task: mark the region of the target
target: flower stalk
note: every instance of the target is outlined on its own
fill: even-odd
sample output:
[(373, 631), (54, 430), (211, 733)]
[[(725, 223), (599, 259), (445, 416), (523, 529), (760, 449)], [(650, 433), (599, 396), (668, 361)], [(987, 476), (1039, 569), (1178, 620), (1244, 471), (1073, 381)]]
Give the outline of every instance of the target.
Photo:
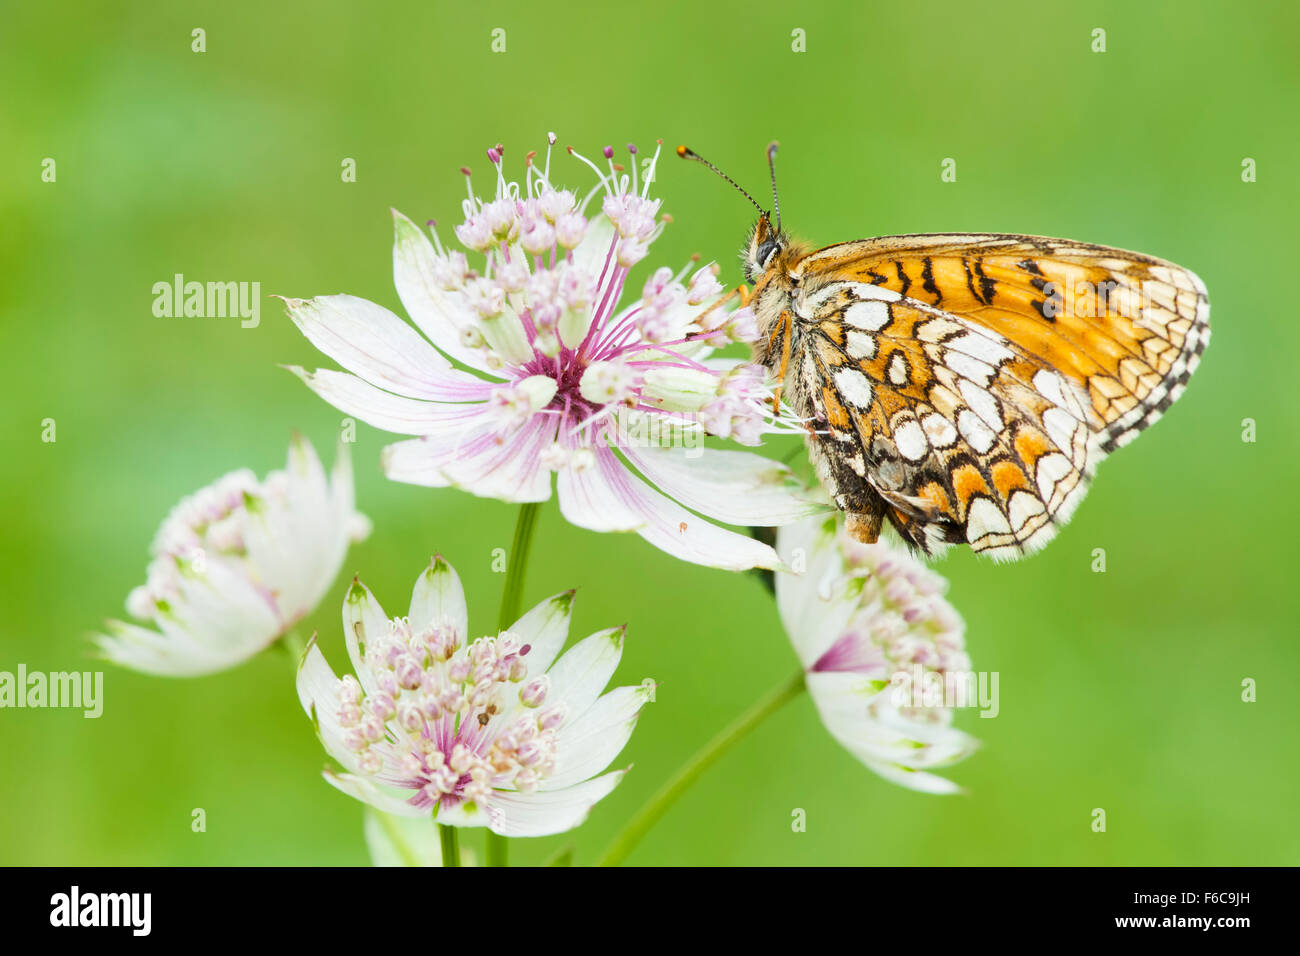
[(441, 846), (443, 867), (457, 867), (461, 866), (457, 828), (453, 826), (439, 824), (439, 831)]
[[(498, 620), (498, 631), (506, 630), (518, 617), (522, 602), (523, 587), (530, 546), (540, 507), (538, 503), (529, 502), (521, 505), (516, 522), (513, 539), (507, 562), (506, 576)], [(508, 839), (490, 830), (486, 834), (486, 865), (490, 867), (504, 867), (508, 865)]]
[(805, 674), (801, 671), (765, 695), (689, 759), (647, 802), (619, 833), (598, 861), (597, 866), (611, 867), (620, 865), (645, 835), (687, 789), (709, 768), (768, 717), (805, 690)]

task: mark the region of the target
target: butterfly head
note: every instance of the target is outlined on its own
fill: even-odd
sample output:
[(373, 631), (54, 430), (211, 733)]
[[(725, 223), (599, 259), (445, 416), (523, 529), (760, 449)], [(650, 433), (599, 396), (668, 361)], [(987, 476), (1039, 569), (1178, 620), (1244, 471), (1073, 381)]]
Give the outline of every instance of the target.
[(752, 203), (761, 215), (752, 229), (745, 249), (742, 255), (746, 278), (752, 284), (756, 284), (763, 275), (779, 267), (789, 246), (788, 240), (781, 228), (779, 203), (776, 187), (774, 161), (778, 143), (773, 142), (766, 148), (772, 182), (775, 222), (772, 214), (762, 208), (752, 196), (718, 168), (685, 146), (678, 146), (677, 151), (679, 156), (702, 163), (733, 186)]
[(746, 279), (752, 284), (756, 284), (762, 275), (777, 268), (789, 246), (788, 238), (778, 227), (773, 224), (768, 213), (761, 212), (760, 217), (750, 231), (750, 236), (742, 256), (745, 268)]

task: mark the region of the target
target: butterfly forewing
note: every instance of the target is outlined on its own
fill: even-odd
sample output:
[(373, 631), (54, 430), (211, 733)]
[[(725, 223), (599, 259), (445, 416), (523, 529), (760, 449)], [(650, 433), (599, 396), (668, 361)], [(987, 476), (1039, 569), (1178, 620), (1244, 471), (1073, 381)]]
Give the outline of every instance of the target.
[(791, 350), (787, 381), (795, 408), (812, 419), (818, 472), (860, 536), (872, 541), (886, 517), (909, 542), (930, 553), (953, 541), (999, 558), (1011, 559), (1046, 544), (1076, 506), (1098, 461), (1156, 420), (1181, 393), (1208, 340), (1208, 298), (1197, 276), (1171, 263), (1106, 247), (1016, 235), (919, 235), (867, 240), (828, 247), (792, 263), (790, 342), (768, 352)]

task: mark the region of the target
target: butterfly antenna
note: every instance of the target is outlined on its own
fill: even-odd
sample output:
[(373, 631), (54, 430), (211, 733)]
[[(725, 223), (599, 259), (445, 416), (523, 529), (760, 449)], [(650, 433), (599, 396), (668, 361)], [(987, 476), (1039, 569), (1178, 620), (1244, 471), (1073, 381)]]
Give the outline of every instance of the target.
[(755, 206), (761, 214), (766, 215), (766, 213), (753, 197), (731, 178), (707, 160), (684, 145), (679, 145), (676, 150), (679, 157), (696, 161), (704, 165), (730, 184)]
[(767, 157), (769, 166), (773, 197), (777, 231), (780, 232), (781, 228), (781, 216), (780, 212), (775, 169), (775, 156), (779, 146), (779, 142), (773, 141), (767, 146)]

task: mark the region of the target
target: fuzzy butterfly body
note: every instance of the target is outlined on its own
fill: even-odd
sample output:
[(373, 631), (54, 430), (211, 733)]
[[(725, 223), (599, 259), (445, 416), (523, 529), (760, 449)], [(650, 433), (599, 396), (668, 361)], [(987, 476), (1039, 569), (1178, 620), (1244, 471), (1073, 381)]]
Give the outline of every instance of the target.
[(1077, 507), (1100, 460), (1154, 422), (1182, 393), (1209, 339), (1207, 292), (1197, 275), (1166, 261), (1102, 246), (1022, 235), (972, 234), (895, 236), (838, 244), (814, 252), (790, 243), (764, 212), (755, 228), (745, 257), (760, 331), (756, 357), (775, 373), (786, 402), (807, 422), (810, 450), (820, 478), (859, 539), (874, 542), (887, 520), (909, 544), (930, 555), (958, 542), (1000, 560), (1014, 559), (1044, 546)]

